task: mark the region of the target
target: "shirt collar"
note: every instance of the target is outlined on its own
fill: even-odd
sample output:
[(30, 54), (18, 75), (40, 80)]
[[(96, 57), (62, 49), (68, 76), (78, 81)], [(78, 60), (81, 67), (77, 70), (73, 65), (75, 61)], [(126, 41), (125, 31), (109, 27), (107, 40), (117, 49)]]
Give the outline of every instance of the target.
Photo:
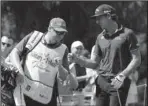
[(116, 29), (115, 33), (110, 36), (109, 35), (104, 29), (103, 34), (103, 36), (107, 39), (112, 39), (118, 36), (119, 36), (120, 33), (122, 33), (124, 28), (123, 25), (120, 25), (120, 28)]
[(59, 47), (62, 43), (62, 41), (58, 43), (54, 44), (47, 44), (47, 41), (46, 43), (44, 36), (48, 33), (46, 32), (45, 32), (42, 38), (42, 42), (41, 40), (42, 44), (43, 44), (48, 47), (51, 48), (55, 48)]

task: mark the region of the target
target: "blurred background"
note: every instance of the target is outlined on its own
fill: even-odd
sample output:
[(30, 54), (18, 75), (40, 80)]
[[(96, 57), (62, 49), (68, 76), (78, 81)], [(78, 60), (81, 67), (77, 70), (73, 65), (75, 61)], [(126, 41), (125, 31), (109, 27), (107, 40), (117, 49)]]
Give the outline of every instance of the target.
[[(95, 20), (90, 20), (90, 16), (94, 14), (95, 9), (101, 4), (105, 4), (103, 3), (109, 4), (116, 8), (119, 19), (123, 25), (130, 28), (134, 30), (136, 34), (136, 36), (140, 45), (140, 50), (142, 57), (142, 62), (139, 68), (137, 70), (139, 71), (137, 85), (140, 85), (146, 83), (147, 67), (147, 2), (145, 1), (84, 1), (30, 1), (1, 1), (1, 36), (4, 36), (11, 35), (14, 39), (16, 43), (20, 41), (25, 35), (29, 33), (33, 30), (37, 30), (42, 32), (46, 32), (50, 19), (54, 17), (60, 17), (64, 19), (66, 21), (68, 30), (69, 31), (67, 36), (65, 36), (64, 43), (70, 48), (71, 43), (76, 40), (81, 40), (84, 44), (87, 50), (91, 51), (92, 46), (95, 44), (95, 40), (97, 36), (101, 31), (100, 26), (96, 25)], [(140, 87), (138, 87), (139, 92), (139, 101), (143, 101), (144, 88)]]

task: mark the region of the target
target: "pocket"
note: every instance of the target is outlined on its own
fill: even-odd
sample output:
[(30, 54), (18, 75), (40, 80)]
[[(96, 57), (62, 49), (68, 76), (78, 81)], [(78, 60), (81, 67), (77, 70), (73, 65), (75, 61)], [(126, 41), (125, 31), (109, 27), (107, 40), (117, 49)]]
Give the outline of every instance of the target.
[(34, 100), (39, 102), (43, 104), (48, 104), (51, 100), (53, 91), (53, 87), (51, 87), (41, 84), (38, 82), (34, 82), (26, 79), (24, 83), (23, 82), (24, 94), (26, 95)]
[(120, 89), (118, 90), (124, 90), (124, 91), (126, 94), (129, 90), (131, 84), (131, 80), (128, 78), (126, 78), (123, 83)]

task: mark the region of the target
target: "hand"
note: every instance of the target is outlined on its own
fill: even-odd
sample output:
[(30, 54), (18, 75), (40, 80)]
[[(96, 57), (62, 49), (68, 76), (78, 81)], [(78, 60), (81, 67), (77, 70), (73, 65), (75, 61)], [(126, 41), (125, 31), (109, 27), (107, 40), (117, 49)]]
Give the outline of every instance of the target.
[(124, 80), (126, 77), (121, 73), (118, 75), (113, 79), (112, 80), (111, 85), (113, 85), (115, 89), (119, 89), (122, 85), (124, 81)]
[(23, 72), (23, 70), (18, 70), (18, 73), (16, 79), (16, 83), (18, 84), (22, 84), (24, 81), (24, 76), (25, 76)]
[(77, 54), (69, 53), (68, 55), (68, 59), (75, 62), (76, 61), (79, 59), (79, 55)]
[(67, 57), (68, 58), (68, 62), (71, 63), (73, 62), (73, 54), (71, 53), (69, 53)]
[(24, 83), (24, 75), (20, 73), (18, 73), (16, 79), (16, 83), (19, 84), (20, 84)]
[(55, 59), (54, 57), (54, 61), (56, 65), (61, 66), (62, 66), (62, 59), (60, 57), (56, 57)]
[(69, 53), (68, 55), (68, 59), (72, 61), (73, 62), (75, 62), (81, 65), (82, 64), (84, 63), (83, 59), (85, 58), (82, 56), (76, 55), (78, 54)]

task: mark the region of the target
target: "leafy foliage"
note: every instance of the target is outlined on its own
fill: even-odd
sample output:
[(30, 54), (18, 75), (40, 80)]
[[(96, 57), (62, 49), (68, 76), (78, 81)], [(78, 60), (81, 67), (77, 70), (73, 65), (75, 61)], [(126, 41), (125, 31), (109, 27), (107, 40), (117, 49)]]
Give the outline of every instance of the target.
[[(95, 20), (90, 20), (90, 16), (94, 14), (95, 9), (101, 4), (105, 4), (103, 3), (109, 4), (116, 8), (119, 19), (123, 25), (124, 25), (132, 29), (136, 32), (138, 32), (137, 37), (139, 39), (146, 39), (139, 36), (141, 36), (146, 35), (147, 31), (147, 2), (145, 1), (93, 1), (95, 2), (89, 1), (57, 1), (3, 1), (1, 2), (2, 8), (2, 26), (1, 24), (2, 32), (2, 36), (5, 35), (11, 35), (17, 40), (15, 41), (20, 41), (25, 35), (29, 33), (33, 30), (38, 30), (43, 32), (47, 31), (48, 25), (51, 18), (56, 17), (60, 17), (64, 19), (66, 21), (68, 29), (68, 35), (66, 36), (65, 37), (64, 41), (68, 46), (70, 48), (71, 43), (76, 40), (82, 40), (86, 48), (90, 51), (92, 47), (95, 43), (96, 37), (101, 31), (100, 27), (95, 23)], [(145, 43), (143, 44), (141, 43), (142, 49), (141, 50), (144, 55), (142, 56), (145, 56), (147, 52), (144, 46), (145, 44), (146, 46), (146, 41), (142, 41)], [(141, 33), (143, 34), (138, 34)]]

